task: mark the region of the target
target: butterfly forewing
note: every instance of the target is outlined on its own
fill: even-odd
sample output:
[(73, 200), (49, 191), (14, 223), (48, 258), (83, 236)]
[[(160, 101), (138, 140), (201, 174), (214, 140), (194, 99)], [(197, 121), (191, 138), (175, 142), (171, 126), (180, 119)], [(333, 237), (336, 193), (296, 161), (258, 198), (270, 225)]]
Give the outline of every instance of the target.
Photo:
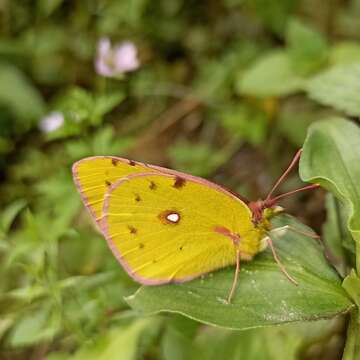
[(218, 229), (225, 229), (240, 236), (254, 229), (249, 208), (239, 199), (216, 185), (210, 186), (208, 182), (176, 175), (156, 173), (138, 173), (118, 180), (106, 191), (101, 226), (112, 250), (129, 274), (138, 281), (144, 284), (156, 284), (185, 281), (216, 269), (235, 263), (236, 249), (231, 239), (223, 234), (219, 233)]
[(111, 185), (118, 180), (131, 174), (138, 173), (142, 173), (150, 171), (154, 172), (154, 170), (148, 168), (145, 164), (121, 158), (108, 156), (99, 156), (84, 159), (77, 162), (73, 165), (73, 176), (83, 201), (93, 217), (95, 221), (99, 224), (101, 218), (105, 193), (106, 193)]

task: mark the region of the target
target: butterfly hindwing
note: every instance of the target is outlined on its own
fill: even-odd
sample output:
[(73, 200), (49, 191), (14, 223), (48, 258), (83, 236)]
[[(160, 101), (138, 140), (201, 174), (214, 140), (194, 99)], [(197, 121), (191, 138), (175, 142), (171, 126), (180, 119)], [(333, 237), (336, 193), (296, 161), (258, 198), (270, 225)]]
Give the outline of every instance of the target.
[(235, 263), (236, 250), (231, 239), (220, 233), (218, 229), (226, 229), (239, 235), (248, 234), (254, 228), (251, 218), (251, 213), (247, 205), (230, 193), (215, 185), (194, 177), (182, 177), (177, 174), (165, 174), (152, 171), (136, 173), (118, 179), (105, 193), (103, 213), (101, 225), (104, 234), (114, 254), (133, 278), (144, 284), (156, 284), (185, 281), (216, 269)]

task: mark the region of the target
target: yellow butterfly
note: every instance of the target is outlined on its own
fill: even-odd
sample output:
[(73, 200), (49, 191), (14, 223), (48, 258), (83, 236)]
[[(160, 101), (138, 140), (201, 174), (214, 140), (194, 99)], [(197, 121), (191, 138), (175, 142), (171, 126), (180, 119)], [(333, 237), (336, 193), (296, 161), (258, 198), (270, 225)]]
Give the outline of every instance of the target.
[(204, 179), (169, 169), (112, 156), (99, 156), (82, 159), (73, 165), (73, 177), (84, 203), (106, 239), (113, 253), (130, 276), (139, 283), (146, 285), (154, 285), (185, 282), (201, 275), (236, 263), (234, 279), (228, 298), (229, 303), (235, 291), (241, 260), (249, 261), (257, 254), (269, 246), (277, 263), (282, 271), (292, 282), (297, 283), (286, 271), (278, 258), (269, 234), (271, 227), (270, 219), (283, 209), (275, 205), (280, 198), (295, 192), (317, 187), (318, 185), (310, 185), (272, 199), (271, 195), (300, 158), (301, 149), (288, 168), (277, 182), (264, 201), (249, 202), (238, 195), (216, 184)]

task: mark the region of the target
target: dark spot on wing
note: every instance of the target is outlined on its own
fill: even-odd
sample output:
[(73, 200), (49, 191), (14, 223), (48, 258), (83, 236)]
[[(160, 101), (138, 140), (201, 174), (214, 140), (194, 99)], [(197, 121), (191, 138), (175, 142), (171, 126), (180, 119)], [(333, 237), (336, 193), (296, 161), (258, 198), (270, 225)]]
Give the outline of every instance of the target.
[(129, 160), (129, 165), (132, 166), (136, 166), (136, 162), (132, 160)]
[(132, 226), (128, 226), (128, 228), (130, 232), (130, 233), (135, 235), (137, 233), (137, 229), (136, 228)]
[(154, 190), (156, 190), (157, 186), (155, 182), (151, 181), (149, 187), (149, 189)]
[(182, 245), (179, 249), (179, 250), (183, 250), (183, 246)]
[(105, 181), (106, 186), (110, 187), (112, 184), (110, 181), (106, 180)]
[(135, 200), (136, 202), (140, 202), (141, 200), (141, 196), (140, 198), (139, 194), (136, 194), (135, 196)]
[(174, 188), (179, 189), (185, 186), (186, 182), (186, 180), (184, 178), (177, 176), (175, 177), (175, 181), (173, 185)]
[(155, 259), (154, 258), (152, 262), (153, 264), (157, 263), (157, 260)]
[(117, 166), (117, 165), (119, 161), (118, 159), (113, 158), (112, 157), (111, 162), (113, 166)]
[(142, 249), (146, 246), (142, 243), (139, 244), (139, 249)]

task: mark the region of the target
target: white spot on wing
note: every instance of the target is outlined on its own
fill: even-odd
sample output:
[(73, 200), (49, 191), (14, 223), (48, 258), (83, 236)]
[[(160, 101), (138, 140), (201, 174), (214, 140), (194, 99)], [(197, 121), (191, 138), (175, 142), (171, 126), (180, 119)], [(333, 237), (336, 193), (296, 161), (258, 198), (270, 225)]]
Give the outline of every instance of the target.
[(167, 215), (166, 218), (169, 221), (173, 223), (177, 223), (180, 219), (180, 215), (177, 213), (171, 213)]

